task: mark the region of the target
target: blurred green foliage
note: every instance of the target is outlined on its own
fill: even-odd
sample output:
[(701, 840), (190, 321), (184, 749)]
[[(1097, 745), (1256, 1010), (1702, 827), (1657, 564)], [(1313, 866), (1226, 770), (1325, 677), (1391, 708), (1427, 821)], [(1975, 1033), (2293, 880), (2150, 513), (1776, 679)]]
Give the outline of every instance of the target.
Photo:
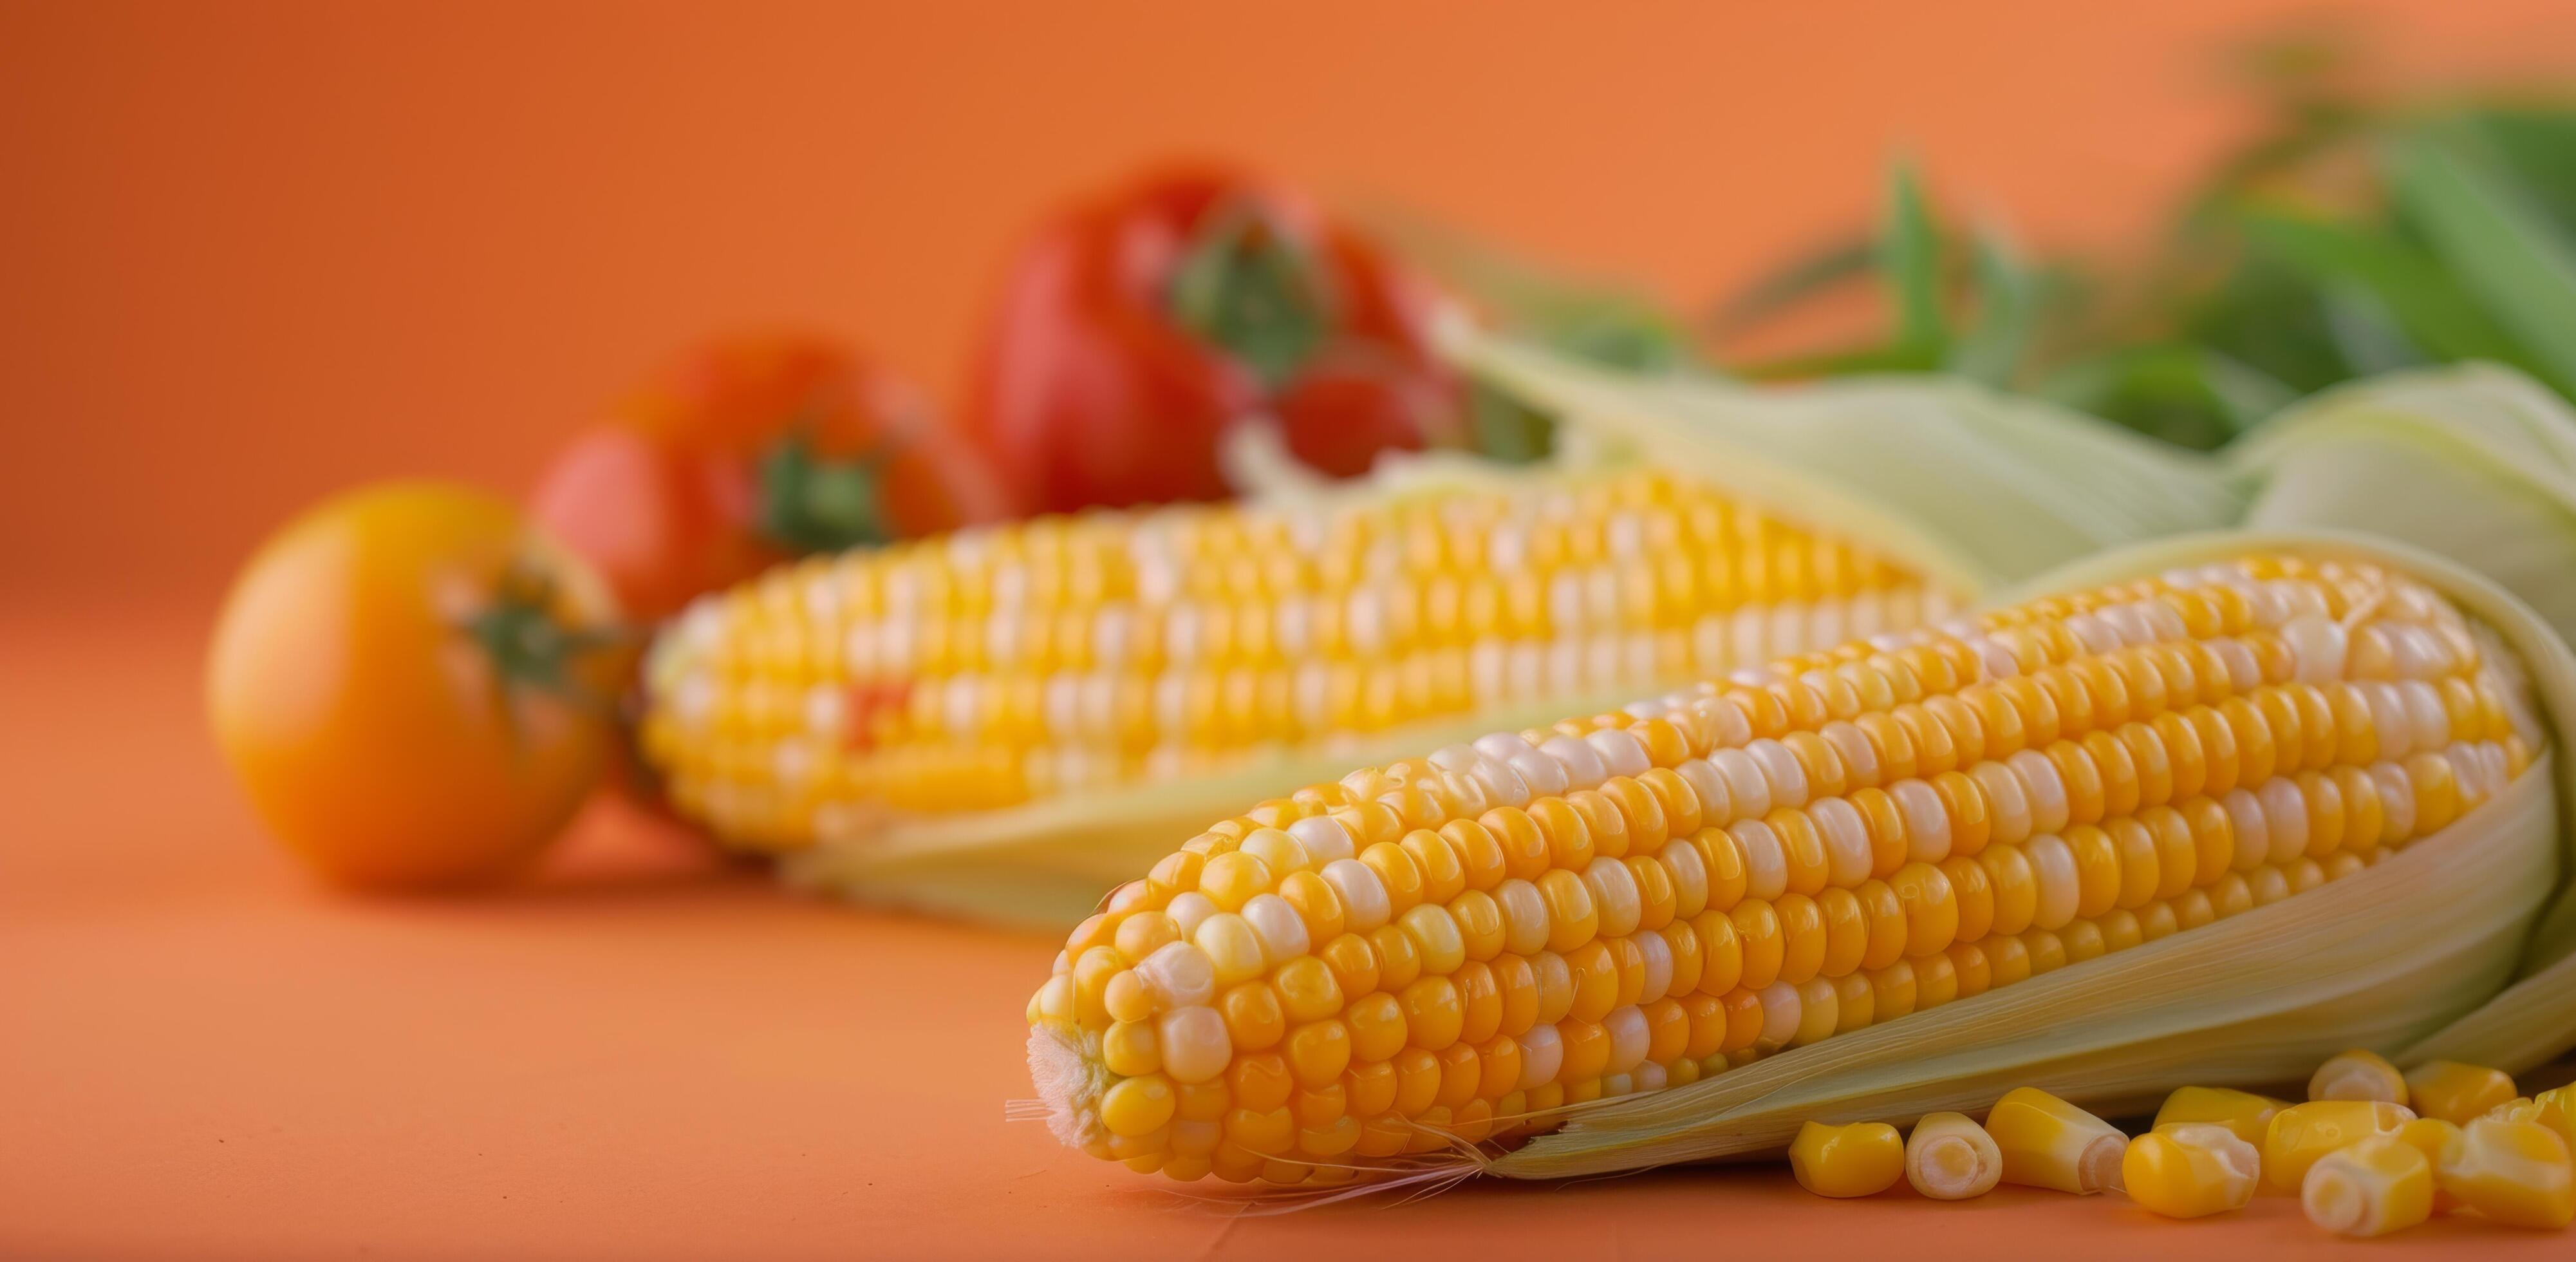
[[(1932, 205), (1911, 162), (1893, 166), (1877, 226), (1788, 262), (1718, 305), (1706, 327), (1724, 369), (1753, 380), (1790, 380), (1868, 372), (1948, 371), (2068, 404), (2184, 446), (2210, 449), (2294, 398), (2359, 376), (2419, 364), (2476, 359), (2512, 364), (2576, 398), (2576, 107), (2540, 94), (2490, 92), (2449, 99), (2391, 100), (2360, 82), (2348, 40), (2312, 32), (2240, 50), (2235, 65), (2263, 105), (2264, 126), (2216, 163), (2147, 256), (2117, 269), (2074, 257), (2027, 258), (1993, 225), (1960, 225)], [(1819, 299), (1871, 286), (1886, 296), (1884, 328), (1862, 344), (1744, 363), (1722, 349)]]

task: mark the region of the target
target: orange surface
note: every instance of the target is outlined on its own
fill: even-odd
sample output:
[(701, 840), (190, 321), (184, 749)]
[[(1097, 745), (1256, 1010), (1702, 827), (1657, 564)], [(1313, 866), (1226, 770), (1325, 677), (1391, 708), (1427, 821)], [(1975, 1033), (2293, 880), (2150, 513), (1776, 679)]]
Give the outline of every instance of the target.
[[(1963, 1205), (1908, 1194), (1828, 1205), (1773, 1170), (1683, 1170), (1576, 1185), (1478, 1185), (1398, 1208), (1366, 1202), (1283, 1216), (1238, 1217), (1221, 1184), (1170, 1185), (1061, 1149), (1039, 1124), (1004, 1121), (1004, 1101), (1027, 1094), (1020, 1009), (1056, 947), (1050, 941), (846, 910), (783, 896), (749, 875), (716, 877), (631, 820), (594, 819), (550, 877), (529, 889), (473, 901), (356, 901), (315, 891), (265, 845), (236, 802), (183, 703), (196, 671), (196, 626), (166, 615), (140, 623), (0, 620), (0, 765), (11, 769), (0, 898), (0, 1256), (481, 1257), (1304, 1257), (1363, 1240), (1372, 1257), (1434, 1257), (1445, 1247), (1554, 1258), (1782, 1257), (1831, 1239), (1830, 1258), (2283, 1256), (2331, 1246), (2279, 1195), (2228, 1219), (2169, 1224), (2124, 1201), (2012, 1189)], [(2570, 1238), (2453, 1219), (2369, 1246), (2371, 1257), (2566, 1258)]]
[[(1899, 1198), (1823, 1208), (1771, 1173), (1684, 1171), (1566, 1188), (1474, 1187), (1418, 1205), (1239, 1219), (1071, 1153), (1002, 1108), (1023, 1092), (1020, 1007), (1053, 950), (1048, 942), (804, 903), (713, 867), (633, 818), (594, 817), (543, 882), (481, 901), (369, 903), (317, 892), (260, 837), (215, 762), (196, 711), (198, 652), (223, 575), (260, 534), (316, 494), (371, 476), (434, 472), (523, 487), (545, 451), (662, 351), (714, 326), (792, 317), (846, 332), (947, 390), (1009, 238), (1051, 197), (1175, 148), (1237, 152), (1328, 192), (1391, 197), (1534, 252), (1690, 299), (1865, 212), (1882, 155), (1909, 140), (1948, 190), (2047, 239), (2112, 242), (2141, 226), (2235, 117), (2207, 91), (2206, 50), (2272, 5), (1998, 3), (1534, 8), (1374, 4), (989, 6), (0, 5), (0, 1102), (0, 1256), (387, 1256), (1255, 1254), (1364, 1236), (1373, 1250), (1482, 1241), (1567, 1257), (1835, 1244), (1883, 1257), (2270, 1253), (2319, 1243), (2277, 1198), (2224, 1223), (2158, 1225), (2121, 1202), (2014, 1193), (1962, 1207)], [(2399, 72), (2506, 65), (2569, 47), (2576, 10), (2543, 2), (2379, 4)], [(2568, 1241), (2453, 1223), (2378, 1246), (2375, 1253), (2564, 1256)]]

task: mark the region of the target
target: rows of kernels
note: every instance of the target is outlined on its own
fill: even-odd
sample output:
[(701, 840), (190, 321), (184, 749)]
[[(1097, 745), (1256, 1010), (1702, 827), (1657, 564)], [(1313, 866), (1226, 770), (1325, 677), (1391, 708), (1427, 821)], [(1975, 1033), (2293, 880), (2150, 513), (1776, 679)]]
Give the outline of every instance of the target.
[(652, 654), (643, 738), (679, 805), (743, 839), (788, 843), (863, 830), (870, 817), (852, 803), (904, 811), (981, 809), (1094, 785), (1200, 772), (1285, 744), (1324, 743), (1480, 708), (1690, 677), (1940, 615), (1943, 602), (1888, 564), (1660, 474), (1596, 475), (1552, 491), (1463, 489), (1295, 510), (1193, 507), (1048, 519), (806, 562), (692, 609)]
[[(1194, 1083), (1223, 1126), (1170, 1137), (1167, 1172), (1251, 1177), (1507, 1135), (1565, 1104), (1670, 1085), (2240, 913), (2357, 871), (2486, 797), (2526, 758), (2472, 655), (2439, 638), (2451, 676), (2408, 682), (2467, 691), (2437, 733), (2392, 709), (2388, 736), (2354, 680), (2300, 681), (2320, 636), (2262, 638), (2256, 603), (2217, 583), (2190, 588), (2150, 585), (2067, 599), (2063, 617), (1992, 616), (1981, 631), (1886, 640), (1547, 729), (1494, 735), (1267, 803), (1192, 840), (1077, 933), (1032, 1017), (1094, 1016), (1087, 990), (1122, 964), (1151, 979), (1176, 971), (1171, 959), (1095, 953), (1147, 916), (1155, 949), (1210, 975), (1204, 993), (1157, 984), (1156, 1005), (1118, 1020), (1171, 1022), (1172, 1006), (1211, 1005), (1191, 1030)], [(2360, 612), (2363, 632), (2398, 614), (2444, 612), (2395, 590)], [(2211, 639), (2110, 641), (2200, 627)], [(2287, 595), (2274, 600), (2293, 626), (2308, 605)], [(2343, 723), (2333, 698), (2361, 697)], [(1290, 988), (1313, 997), (1292, 1013)]]

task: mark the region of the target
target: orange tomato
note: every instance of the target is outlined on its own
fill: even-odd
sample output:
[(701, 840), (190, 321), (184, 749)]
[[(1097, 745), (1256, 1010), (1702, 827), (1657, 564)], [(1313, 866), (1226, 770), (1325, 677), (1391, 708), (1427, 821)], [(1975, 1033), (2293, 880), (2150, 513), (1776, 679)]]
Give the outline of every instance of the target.
[(268, 828), (333, 883), (362, 888), (448, 887), (488, 881), (513, 871), (558, 833), (602, 775), (617, 740), (613, 701), (631, 662), (606, 585), (560, 547), (539, 536), (511, 504), (466, 488), (409, 482), (354, 491), (315, 507), (264, 544), (234, 583), (217, 623), (208, 666), (207, 699), (215, 740)]

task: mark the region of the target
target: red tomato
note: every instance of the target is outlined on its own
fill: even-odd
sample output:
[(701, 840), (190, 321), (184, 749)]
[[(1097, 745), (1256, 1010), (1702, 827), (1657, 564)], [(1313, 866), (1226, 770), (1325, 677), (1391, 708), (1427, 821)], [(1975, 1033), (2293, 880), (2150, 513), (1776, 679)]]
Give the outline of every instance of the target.
[(1034, 236), (1009, 276), (978, 367), (968, 424), (1025, 502), (1045, 511), (1223, 497), (1229, 493), (1219, 454), (1232, 427), (1265, 413), (1281, 419), (1291, 452), (1318, 454), (1317, 467), (1340, 476), (1360, 472), (1379, 451), (1442, 440), (1460, 423), (1458, 383), (1430, 352), (1428, 292), (1363, 238), (1319, 216), (1291, 195), (1222, 169), (1183, 169), (1154, 175), (1067, 213)]
[(648, 619), (668, 616), (702, 593), (732, 585), (786, 558), (946, 531), (1013, 515), (1002, 485), (972, 446), (938, 424), (927, 401), (902, 381), (813, 336), (772, 335), (717, 342), (682, 362), (638, 401), (627, 423), (589, 431), (567, 446), (541, 480), (533, 505), (537, 519), (607, 576), (632, 615)]

